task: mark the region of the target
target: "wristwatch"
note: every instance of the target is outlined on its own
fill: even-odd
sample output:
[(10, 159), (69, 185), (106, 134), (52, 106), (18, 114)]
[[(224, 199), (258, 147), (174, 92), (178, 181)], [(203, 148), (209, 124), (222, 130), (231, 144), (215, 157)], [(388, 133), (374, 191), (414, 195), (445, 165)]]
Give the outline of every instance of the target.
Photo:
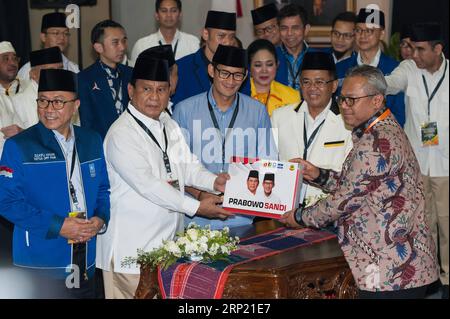
[(304, 211), (304, 206), (302, 203), (299, 208), (297, 208), (294, 214), (294, 218), (297, 224), (303, 226), (305, 225), (302, 219), (303, 209)]
[(107, 229), (107, 227), (105, 223), (104, 223), (102, 227), (97, 234), (97, 235), (101, 235), (105, 233), (106, 233)]

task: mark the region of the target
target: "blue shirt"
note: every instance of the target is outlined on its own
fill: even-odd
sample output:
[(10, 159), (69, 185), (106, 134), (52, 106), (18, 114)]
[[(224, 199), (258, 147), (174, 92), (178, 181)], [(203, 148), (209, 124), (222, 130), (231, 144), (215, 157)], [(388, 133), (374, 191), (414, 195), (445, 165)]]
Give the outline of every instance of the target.
[[(264, 105), (243, 94), (239, 93), (230, 108), (224, 112), (219, 109), (214, 99), (211, 88), (209, 91), (190, 98), (181, 102), (177, 105), (173, 114), (173, 118), (183, 130), (187, 142), (191, 150), (208, 170), (216, 174), (227, 171), (232, 156), (278, 160), (278, 153), (272, 133), (270, 119)], [(253, 217), (237, 215), (225, 221), (207, 219), (199, 217), (186, 220), (186, 224), (193, 221), (200, 225), (210, 224), (212, 229), (221, 229), (226, 226), (234, 227), (251, 224)], [(232, 130), (228, 135), (225, 145), (225, 160), (223, 163), (222, 148), (223, 139), (229, 126), (236, 109), (239, 98), (239, 110)], [(208, 97), (220, 130), (220, 134), (215, 127), (208, 108)]]
[(297, 58), (288, 52), (284, 45), (280, 45), (282, 56), (287, 62), (288, 84), (291, 87), (297, 90), (300, 90), (300, 86), (299, 82), (301, 70), (300, 71), (304, 56), (308, 50), (308, 45), (304, 41), (303, 49)]

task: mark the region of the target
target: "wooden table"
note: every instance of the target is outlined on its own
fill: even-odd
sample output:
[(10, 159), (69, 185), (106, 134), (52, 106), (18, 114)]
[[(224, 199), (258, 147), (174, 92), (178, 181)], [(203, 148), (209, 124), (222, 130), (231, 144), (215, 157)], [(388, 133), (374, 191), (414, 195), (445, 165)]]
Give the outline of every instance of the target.
[[(234, 268), (229, 275), (223, 294), (223, 299), (276, 299), (280, 298), (301, 299), (324, 299), (329, 298), (352, 299), (357, 297), (357, 290), (351, 273), (336, 239), (301, 247), (259, 260), (243, 264)], [(154, 298), (156, 294), (160, 296), (155, 272), (151, 272), (146, 269), (141, 269), (141, 279), (134, 298), (141, 299)], [(243, 238), (273, 230), (282, 225), (271, 220), (258, 222), (253, 226), (236, 229), (233, 234)]]

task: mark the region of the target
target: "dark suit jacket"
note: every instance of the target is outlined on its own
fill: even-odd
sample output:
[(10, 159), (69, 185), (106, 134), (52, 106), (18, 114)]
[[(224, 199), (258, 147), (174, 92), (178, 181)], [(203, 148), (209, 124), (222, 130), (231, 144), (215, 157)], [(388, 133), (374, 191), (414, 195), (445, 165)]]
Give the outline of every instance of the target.
[[(98, 60), (95, 63), (78, 74), (79, 97), (81, 102), (80, 109), (80, 118), (81, 126), (92, 129), (100, 134), (103, 139), (111, 125), (118, 117), (111, 91), (105, 72), (100, 65)], [(127, 107), (129, 100), (127, 87), (131, 79), (133, 69), (120, 63), (118, 66), (122, 79), (123, 105)]]

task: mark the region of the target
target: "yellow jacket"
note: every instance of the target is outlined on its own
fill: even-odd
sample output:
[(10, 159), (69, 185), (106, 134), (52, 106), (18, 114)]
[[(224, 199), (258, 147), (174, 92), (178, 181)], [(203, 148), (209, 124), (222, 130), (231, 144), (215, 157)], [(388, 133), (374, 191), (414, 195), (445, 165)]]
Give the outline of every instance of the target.
[(253, 79), (251, 79), (251, 97), (266, 105), (269, 116), (271, 116), (273, 111), (276, 109), (289, 104), (299, 104), (301, 100), (300, 92), (292, 88), (275, 81), (272, 81), (270, 89), (270, 96), (268, 99), (268, 93), (257, 93), (256, 90)]

